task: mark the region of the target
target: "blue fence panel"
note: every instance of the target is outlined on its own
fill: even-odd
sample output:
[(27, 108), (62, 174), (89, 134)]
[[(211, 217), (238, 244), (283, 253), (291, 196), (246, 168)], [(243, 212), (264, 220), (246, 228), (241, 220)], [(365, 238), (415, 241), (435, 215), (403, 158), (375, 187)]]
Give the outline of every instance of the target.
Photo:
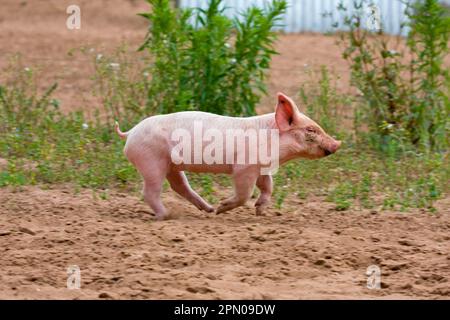
[[(352, 12), (353, 4), (354, 0), (287, 0), (289, 7), (283, 19), (285, 25), (282, 29), (286, 32), (318, 32), (325, 33), (337, 30), (333, 26), (333, 22), (338, 22), (342, 27), (342, 18), (336, 8), (340, 2)], [(405, 34), (406, 30), (402, 30), (400, 26), (407, 21), (404, 12), (406, 6), (401, 0), (372, 0), (373, 4), (379, 8), (381, 23), (384, 33), (395, 34)], [(241, 14), (244, 10), (250, 6), (255, 5), (262, 7), (271, 2), (268, 0), (224, 0), (222, 4), (227, 8), (225, 12), (229, 16), (235, 16)], [(190, 8), (197, 7), (206, 8), (209, 0), (180, 0), (179, 5), (183, 8)]]

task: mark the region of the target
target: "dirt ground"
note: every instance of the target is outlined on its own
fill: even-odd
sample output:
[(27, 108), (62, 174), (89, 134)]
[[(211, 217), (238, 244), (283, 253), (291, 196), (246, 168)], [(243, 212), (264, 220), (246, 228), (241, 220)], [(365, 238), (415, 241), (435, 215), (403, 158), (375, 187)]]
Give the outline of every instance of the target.
[[(412, 212), (360, 211), (337, 212), (323, 198), (311, 198), (305, 201), (290, 198), (281, 210), (271, 209), (265, 217), (256, 217), (251, 206), (218, 216), (200, 212), (172, 192), (164, 192), (164, 201), (176, 216), (172, 220), (157, 222), (152, 221), (151, 212), (138, 196), (112, 190), (105, 201), (86, 189), (75, 195), (71, 186), (54, 186), (50, 188), (30, 187), (15, 190), (8, 188), (0, 188), (0, 299), (70, 299), (109, 298), (118, 299), (197, 298), (244, 299), (419, 298), (450, 299), (450, 215), (448, 198), (437, 203), (437, 213), (432, 214), (418, 210)], [(124, 42), (137, 47), (145, 36), (146, 22), (135, 14), (147, 9), (145, 1), (108, 0), (76, 1), (81, 8), (82, 20), (81, 30), (71, 31), (65, 28), (66, 7), (74, 1), (48, 0), (19, 1), (3, 0), (0, 12), (0, 68), (7, 66), (7, 59), (12, 53), (21, 52), (25, 64), (38, 65), (45, 71), (40, 83), (43, 87), (56, 80), (60, 83), (56, 97), (60, 99), (64, 110), (99, 107), (91, 92), (92, 63), (84, 56), (66, 54), (73, 48), (88, 47), (99, 53), (108, 52)], [(295, 96), (300, 82), (305, 80), (305, 70), (324, 64), (331, 66), (338, 74), (345, 75), (348, 68), (334, 45), (335, 39), (327, 35), (282, 35), (276, 47), (282, 53), (274, 59), (269, 86), (269, 96), (264, 98), (259, 111), (264, 112), (272, 108), (272, 96), (279, 90)], [(81, 269), (81, 290), (66, 289), (67, 267), (75, 264)], [(371, 264), (381, 268), (381, 289), (369, 290), (366, 286), (367, 279), (366, 270)], [(224, 198), (232, 190), (222, 190)]]
[[(251, 206), (220, 215), (202, 213), (170, 192), (165, 193), (163, 198), (169, 209), (177, 215), (174, 219), (155, 223), (147, 206), (137, 197), (114, 191), (108, 200), (95, 199), (88, 190), (74, 196), (70, 189), (43, 190), (36, 187), (28, 187), (20, 191), (2, 189), (0, 195), (0, 298), (62, 299), (113, 298), (119, 299), (136, 298), (189, 298), (236, 299), (427, 298), (448, 299), (450, 295), (449, 217), (448, 202), (438, 203), (438, 213), (432, 214), (417, 211), (412, 213), (358, 211), (335, 212), (332, 205), (319, 198), (303, 201), (291, 201), (281, 210), (272, 210), (263, 217), (256, 217)], [(78, 265), (81, 271), (81, 290), (66, 290), (67, 268), (71, 265)], [(381, 289), (368, 290), (366, 271), (371, 264), (381, 267)]]

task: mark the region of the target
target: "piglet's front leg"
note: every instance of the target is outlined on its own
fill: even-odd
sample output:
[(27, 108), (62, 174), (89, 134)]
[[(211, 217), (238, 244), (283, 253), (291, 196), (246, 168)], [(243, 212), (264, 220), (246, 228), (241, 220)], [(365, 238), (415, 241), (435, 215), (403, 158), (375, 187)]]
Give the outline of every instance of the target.
[(219, 214), (233, 209), (243, 205), (249, 200), (252, 194), (254, 187), (259, 175), (259, 168), (255, 166), (236, 166), (233, 171), (234, 195), (226, 200), (222, 201), (216, 211), (217, 214)]
[(272, 192), (273, 192), (273, 180), (271, 175), (260, 175), (257, 180), (256, 185), (261, 192), (261, 193), (258, 199), (255, 204), (256, 212), (256, 216), (262, 215), (264, 214), (264, 210), (270, 205)]

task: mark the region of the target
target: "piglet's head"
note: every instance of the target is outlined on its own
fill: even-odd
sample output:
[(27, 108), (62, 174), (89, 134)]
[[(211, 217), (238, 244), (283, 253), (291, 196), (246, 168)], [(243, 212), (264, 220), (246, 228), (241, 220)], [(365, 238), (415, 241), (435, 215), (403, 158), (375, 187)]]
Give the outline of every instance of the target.
[(282, 93), (278, 93), (278, 100), (275, 115), (275, 121), (280, 133), (280, 156), (286, 159), (281, 159), (282, 161), (300, 157), (303, 158), (315, 159), (324, 157), (335, 153), (341, 145), (341, 141), (336, 140), (330, 136), (315, 122), (299, 111), (292, 99)]

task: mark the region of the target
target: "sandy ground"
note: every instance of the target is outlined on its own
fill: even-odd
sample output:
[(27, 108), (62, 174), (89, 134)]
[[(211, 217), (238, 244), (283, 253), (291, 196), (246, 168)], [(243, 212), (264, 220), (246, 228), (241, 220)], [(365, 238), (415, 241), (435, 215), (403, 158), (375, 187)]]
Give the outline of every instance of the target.
[[(155, 222), (148, 208), (136, 197), (114, 191), (108, 200), (95, 199), (88, 190), (75, 195), (68, 189), (41, 190), (35, 187), (28, 187), (19, 192), (2, 188), (0, 195), (0, 298), (56, 298), (60, 299), (111, 298), (183, 298), (244, 299), (387, 298), (450, 298), (450, 267), (449, 244), (450, 221), (447, 202), (438, 203), (439, 212), (435, 214), (416, 212), (409, 213), (356, 211), (340, 213), (333, 210), (333, 206), (319, 198), (302, 201), (290, 201), (283, 210), (271, 210), (265, 217), (256, 217), (251, 206), (224, 215), (204, 214), (169, 192), (164, 194), (164, 200), (177, 217), (172, 220)], [(381, 290), (366, 289), (366, 270), (371, 264), (381, 267)], [(71, 265), (78, 265), (81, 271), (81, 290), (66, 289), (66, 268)]]
[[(113, 191), (105, 201), (85, 190), (75, 196), (71, 186), (54, 186), (50, 190), (32, 186), (17, 190), (0, 188), (0, 298), (57, 299), (114, 298), (206, 298), (291, 299), (336, 298), (423, 298), (450, 299), (450, 236), (449, 199), (439, 201), (435, 215), (417, 210), (410, 213), (357, 211), (337, 212), (321, 198), (311, 198), (306, 201), (290, 199), (282, 210), (271, 209), (265, 217), (256, 217), (251, 206), (220, 216), (201, 213), (171, 192), (164, 193), (164, 201), (176, 216), (172, 221), (154, 222), (149, 209), (136, 195)], [(95, 52), (108, 52), (124, 42), (137, 47), (145, 35), (145, 21), (134, 14), (148, 8), (144, 1), (107, 0), (77, 1), (82, 11), (82, 29), (75, 32), (65, 29), (65, 8), (74, 1), (41, 0), (25, 1), (3, 0), (0, 12), (0, 68), (6, 66), (8, 57), (15, 52), (22, 53), (24, 65), (39, 65), (44, 75), (40, 84), (42, 88), (56, 80), (60, 83), (57, 95), (65, 111), (99, 107), (91, 92), (92, 65), (86, 56), (66, 54), (73, 48), (94, 48)], [(305, 70), (325, 64), (346, 75), (347, 66), (341, 59), (332, 37), (317, 35), (283, 35), (276, 46), (282, 54), (274, 59), (269, 86), (269, 96), (264, 98), (259, 110), (263, 112), (271, 109), (274, 92), (281, 90), (293, 96), (297, 93), (300, 81), (306, 81)], [(375, 264), (381, 268), (382, 289), (377, 290), (366, 289), (366, 268)], [(68, 290), (66, 286), (68, 265), (78, 265), (81, 270), (81, 290)], [(232, 190), (221, 190), (224, 197)]]

